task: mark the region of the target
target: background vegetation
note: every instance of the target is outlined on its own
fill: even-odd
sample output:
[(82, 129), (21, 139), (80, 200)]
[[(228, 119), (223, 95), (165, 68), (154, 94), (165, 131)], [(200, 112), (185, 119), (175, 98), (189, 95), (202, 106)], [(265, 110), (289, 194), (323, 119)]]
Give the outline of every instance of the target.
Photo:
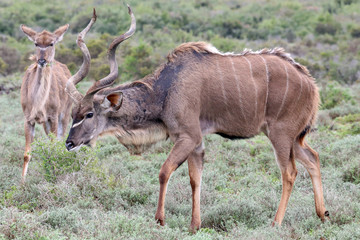
[(78, 87), (84, 92), (94, 80), (103, 77), (108, 71), (106, 49), (110, 41), (128, 28), (130, 20), (125, 6), (121, 1), (109, 0), (75, 1), (1, 0), (0, 5), (0, 135), (0, 239), (280, 239), (360, 239), (360, 79), (360, 0), (283, 1), (277, 0), (237, 1), (233, 0), (219, 1), (213, 0), (129, 1), (137, 18), (137, 30), (135, 35), (120, 47), (118, 55), (120, 75), (117, 83), (140, 78), (153, 71), (173, 48), (182, 42), (202, 40), (210, 42), (220, 50), (239, 52), (246, 48), (258, 49), (279, 46), (285, 48), (295, 59), (308, 67), (320, 87), (322, 103), (316, 130), (307, 139), (320, 154), (326, 205), (332, 219), (322, 225), (315, 213), (311, 181), (305, 169), (298, 163), (299, 172), (282, 227), (271, 228), (270, 224), (275, 214), (281, 193), (281, 179), (269, 141), (262, 135), (246, 141), (229, 141), (216, 136), (205, 137), (207, 147), (201, 197), (202, 228), (195, 236), (188, 232), (191, 215), (191, 193), (186, 163), (178, 169), (170, 181), (166, 204), (167, 226), (159, 227), (154, 220), (158, 191), (158, 172), (172, 145), (168, 142), (152, 149), (142, 156), (132, 156), (113, 138), (109, 137), (99, 141), (96, 149), (84, 149), (77, 153), (66, 153), (63, 142), (50, 141), (39, 126), (35, 129), (37, 135), (26, 185), (20, 184), (24, 140), (23, 123), (19, 92), (23, 72), (30, 63), (28, 57), (35, 49), (19, 29), (19, 24), (25, 24), (37, 30), (47, 29), (52, 31), (62, 24), (70, 23), (70, 28), (63, 41), (57, 45), (56, 58), (65, 63), (74, 73), (81, 64), (81, 54), (75, 44), (76, 34), (87, 24), (93, 7), (97, 8), (98, 20), (87, 37), (86, 41), (92, 55), (91, 74)]

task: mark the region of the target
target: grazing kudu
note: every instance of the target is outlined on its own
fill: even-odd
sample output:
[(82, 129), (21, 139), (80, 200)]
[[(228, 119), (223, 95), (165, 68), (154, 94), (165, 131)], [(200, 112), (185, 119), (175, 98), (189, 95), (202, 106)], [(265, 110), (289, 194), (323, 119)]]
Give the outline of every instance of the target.
[[(46, 134), (53, 133), (58, 137), (63, 137), (69, 122), (72, 100), (65, 92), (66, 81), (72, 76), (66, 65), (59, 62), (54, 59), (55, 53), (55, 44), (62, 40), (63, 37), (69, 26), (68, 24), (59, 28), (52, 33), (45, 30), (39, 33), (21, 24), (21, 29), (35, 45), (37, 53), (29, 58), (35, 62), (29, 66), (24, 75), (21, 90), (21, 103), (25, 118), (25, 146), (24, 161), (22, 175), (22, 179), (24, 183), (30, 157), (31, 144), (34, 139), (35, 131), (35, 123), (42, 124)], [(96, 20), (95, 9), (94, 14), (91, 24)]]
[(153, 73), (138, 81), (109, 88), (118, 74), (115, 53), (117, 45), (123, 40), (131, 36), (135, 30), (135, 18), (129, 9), (132, 19), (130, 30), (118, 38), (110, 45), (109, 54), (111, 69), (110, 75), (94, 84), (83, 98), (73, 85), (71, 95), (78, 96), (79, 102), (72, 112), (73, 124), (66, 142), (67, 150), (74, 150), (83, 145), (92, 145), (99, 135), (109, 133), (115, 135), (122, 144), (137, 153), (149, 145), (169, 137), (175, 143), (159, 174), (160, 188), (158, 205), (155, 217), (162, 226), (165, 222), (164, 206), (168, 180), (172, 174), (187, 159), (192, 190), (192, 214), (191, 229), (195, 231), (200, 227), (200, 192), (204, 153), (203, 135), (214, 133), (230, 139), (249, 138), (262, 132), (271, 140), (282, 177), (282, 194), (279, 206), (273, 222), (281, 225), (297, 173), (295, 159), (303, 164), (312, 178), (315, 201), (316, 213), (323, 221), (329, 213), (325, 210), (318, 155), (304, 140), (315, 120), (319, 102), (318, 90), (313, 79), (305, 67), (297, 63), (282, 48), (266, 49), (255, 52), (248, 50), (238, 54), (220, 52), (210, 44), (202, 42), (191, 42), (180, 45), (168, 55), (166, 63), (162, 65)]

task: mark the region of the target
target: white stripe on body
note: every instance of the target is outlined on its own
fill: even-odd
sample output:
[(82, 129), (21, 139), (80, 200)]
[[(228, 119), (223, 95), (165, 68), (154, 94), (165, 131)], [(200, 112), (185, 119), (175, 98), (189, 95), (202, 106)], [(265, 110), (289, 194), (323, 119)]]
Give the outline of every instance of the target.
[(263, 61), (265, 65), (266, 73), (266, 78), (267, 88), (265, 102), (264, 112), (264, 116), (266, 116), (267, 106), (268, 99), (269, 89), (269, 72), (267, 63), (264, 57), (260, 55), (259, 55)]
[(217, 70), (216, 68), (218, 74), (220, 78), (222, 93), (223, 99), (225, 106), (227, 113), (228, 111), (227, 99), (225, 90), (224, 85), (224, 81), (223, 74), (219, 66), (219, 64), (216, 58), (216, 66)]
[(288, 71), (285, 63), (283, 63), (284, 69), (285, 67), (286, 77), (286, 88), (283, 99), (282, 98), (282, 103), (278, 112), (276, 119), (278, 119), (279, 116), (285, 103), (285, 100), (287, 96), (289, 83), (288, 84), (289, 78)]
[[(300, 72), (296, 71), (297, 74), (300, 79), (300, 92), (298, 97), (296, 101), (296, 103), (298, 103), (300, 99), (302, 92), (302, 88), (303, 76), (298, 73)], [(295, 105), (296, 107), (296, 104)]]
[(244, 118), (244, 120), (247, 124), (247, 120), (243, 110), (244, 105), (243, 104), (241, 98), (241, 97), (240, 80), (239, 80), (237, 75), (235, 71), (234, 63), (231, 57), (229, 57), (231, 64), (234, 75), (234, 76), (236, 83), (239, 94), (239, 99), (240, 107), (242, 114)]
[(253, 72), (251, 63), (244, 55), (244, 59), (248, 62), (250, 71), (251, 73), (251, 79), (254, 86), (255, 92), (255, 113), (254, 118), (256, 121), (257, 117), (257, 106), (258, 108), (257, 104), (258, 105), (257, 101), (258, 97), (258, 91), (255, 81), (253, 77)]

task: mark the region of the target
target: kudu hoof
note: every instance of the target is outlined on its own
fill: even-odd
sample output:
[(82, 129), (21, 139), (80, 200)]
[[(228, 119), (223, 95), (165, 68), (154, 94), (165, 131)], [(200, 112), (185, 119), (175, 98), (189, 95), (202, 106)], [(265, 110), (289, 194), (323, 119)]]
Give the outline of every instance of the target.
[(165, 220), (163, 219), (161, 219), (155, 218), (156, 222), (162, 226), (166, 225), (165, 224)]
[(330, 216), (329, 211), (325, 211), (324, 214), (324, 218), (322, 220), (323, 223), (330, 220)]
[(194, 224), (192, 222), (189, 228), (189, 230), (190, 232), (195, 234), (200, 228), (200, 224)]

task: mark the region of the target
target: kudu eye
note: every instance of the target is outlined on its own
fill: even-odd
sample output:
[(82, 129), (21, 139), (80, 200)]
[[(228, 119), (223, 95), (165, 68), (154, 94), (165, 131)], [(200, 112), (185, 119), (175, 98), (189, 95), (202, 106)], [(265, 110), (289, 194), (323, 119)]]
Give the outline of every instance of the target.
[(90, 112), (86, 114), (86, 118), (92, 118), (93, 117), (93, 113), (91, 112)]
[(51, 44), (48, 45), (52, 47), (53, 45), (53, 44), (52, 42)]
[(36, 42), (35, 45), (37, 48), (39, 46)]

